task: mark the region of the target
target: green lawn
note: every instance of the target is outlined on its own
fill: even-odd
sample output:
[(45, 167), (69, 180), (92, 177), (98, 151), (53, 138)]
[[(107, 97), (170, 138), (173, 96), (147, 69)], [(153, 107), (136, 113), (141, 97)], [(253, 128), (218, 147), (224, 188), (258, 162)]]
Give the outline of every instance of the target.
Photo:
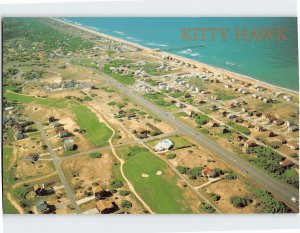
[[(7, 146), (4, 146), (3, 149), (3, 181), (5, 188), (6, 191), (7, 189), (7, 187), (10, 183), (11, 179), (10, 175), (11, 170), (9, 168), (8, 170), (10, 160), (12, 153), (12, 148)], [(6, 197), (5, 193), (3, 193), (3, 213), (6, 214), (18, 214), (18, 212), (14, 207), (9, 201)]]
[(81, 105), (75, 105), (71, 107), (72, 111), (76, 114), (75, 119), (80, 128), (86, 130), (86, 135), (88, 139), (93, 145), (97, 146), (101, 146), (105, 145), (111, 136), (112, 134), (111, 129), (107, 128), (105, 124), (100, 122), (96, 115), (92, 112), (86, 107)]
[(91, 59), (87, 58), (75, 58), (77, 59), (72, 59), (71, 62), (72, 64), (79, 65), (86, 67), (93, 68), (97, 68), (97, 64)]
[(6, 195), (4, 195), (3, 198), (3, 203), (2, 201), (3, 207), (3, 213), (6, 214), (19, 214), (19, 212), (17, 210), (10, 202), (6, 197)]
[[(192, 212), (190, 208), (185, 206), (182, 201), (185, 199), (184, 195), (184, 191), (177, 185), (178, 179), (174, 173), (169, 171), (166, 164), (158, 158), (149, 152), (144, 150), (140, 150), (133, 156), (127, 160), (124, 165), (124, 172), (127, 178), (131, 181), (134, 186), (136, 190), (142, 198), (150, 207), (154, 212), (163, 214), (186, 213), (190, 213)], [(141, 177), (143, 173), (147, 174), (150, 176), (146, 178)], [(155, 174), (158, 171), (162, 171), (163, 174), (159, 176)], [(168, 177), (165, 175), (166, 171), (168, 171)]]
[(244, 134), (249, 135), (251, 134), (251, 131), (246, 127), (236, 123), (230, 120), (229, 121), (228, 119), (227, 124), (237, 131), (238, 131)]

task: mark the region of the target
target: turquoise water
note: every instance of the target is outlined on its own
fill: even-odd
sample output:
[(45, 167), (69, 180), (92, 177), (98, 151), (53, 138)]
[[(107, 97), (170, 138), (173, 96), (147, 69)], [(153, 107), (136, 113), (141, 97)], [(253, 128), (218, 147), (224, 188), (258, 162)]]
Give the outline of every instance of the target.
[[(298, 91), (299, 86), (298, 77), (297, 19), (295, 17), (283, 18), (279, 17), (267, 18), (164, 18), (105, 18), (100, 17), (86, 18), (78, 17), (80, 18), (62, 18), (71, 22), (80, 24), (93, 30), (107, 34), (152, 48), (156, 48), (185, 57), (242, 74), (267, 83), (289, 89)], [(268, 28), (280, 27), (288, 28), (286, 34), (288, 40), (282, 41), (275, 40), (257, 41), (254, 40), (250, 41), (235, 40), (235, 36), (234, 32), (235, 28), (247, 28), (248, 32), (254, 28)], [(229, 28), (226, 41), (222, 40), (220, 35), (216, 34), (216, 40), (212, 41), (209, 36), (205, 41), (187, 41), (181, 39), (181, 28)], [(205, 46), (198, 46), (201, 44)]]

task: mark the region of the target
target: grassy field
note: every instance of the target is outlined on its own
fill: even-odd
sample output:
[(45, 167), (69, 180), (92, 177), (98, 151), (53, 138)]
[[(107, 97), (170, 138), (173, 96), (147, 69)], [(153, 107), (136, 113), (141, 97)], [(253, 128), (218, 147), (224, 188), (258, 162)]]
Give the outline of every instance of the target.
[(71, 107), (72, 111), (75, 113), (76, 117), (76, 121), (81, 129), (85, 129), (86, 131), (86, 135), (88, 139), (93, 145), (97, 146), (101, 146), (105, 145), (111, 136), (112, 133), (110, 129), (106, 127), (106, 125), (98, 120), (97, 116), (86, 107), (81, 105), (75, 105)]
[(97, 64), (91, 59), (87, 58), (75, 58), (77, 59), (72, 59), (71, 62), (72, 64), (84, 66), (84, 67), (95, 68), (95, 69), (97, 68)]
[[(184, 197), (184, 191), (177, 185), (178, 179), (174, 173), (170, 171), (166, 164), (158, 158), (149, 152), (144, 150), (140, 150), (125, 162), (124, 167), (124, 171), (126, 176), (132, 183), (137, 191), (154, 212), (159, 213), (165, 214), (176, 213), (192, 213), (191, 209), (183, 203)], [(157, 171), (161, 171), (164, 173), (159, 176), (155, 174)], [(144, 173), (150, 176), (146, 178), (140, 176)]]
[[(3, 149), (3, 180), (4, 190), (8, 190), (8, 187), (10, 183), (10, 169), (7, 168), (9, 168), (10, 160), (12, 153), (12, 148), (7, 146), (4, 146)], [(3, 213), (6, 214), (18, 214), (18, 212), (14, 207), (9, 201), (6, 197), (5, 193), (3, 193)]]
[(30, 97), (32, 96), (21, 95), (14, 93), (7, 92), (3, 95), (9, 100), (12, 101), (14, 100), (23, 103), (35, 103), (43, 105), (50, 107), (59, 108), (64, 108), (68, 107), (74, 112), (75, 116), (75, 120), (79, 127), (86, 130), (86, 135), (88, 139), (93, 145), (98, 146), (102, 146), (106, 144), (112, 133), (110, 129), (106, 127), (106, 125), (98, 120), (97, 116), (86, 107), (76, 102), (62, 99), (40, 98)]
[[(173, 145), (172, 150), (180, 149), (181, 148), (185, 148), (193, 145), (193, 144), (183, 137), (176, 135), (174, 136), (168, 137), (168, 139), (169, 139), (173, 142), (174, 146)], [(152, 147), (155, 147), (160, 140), (154, 140), (147, 143)]]

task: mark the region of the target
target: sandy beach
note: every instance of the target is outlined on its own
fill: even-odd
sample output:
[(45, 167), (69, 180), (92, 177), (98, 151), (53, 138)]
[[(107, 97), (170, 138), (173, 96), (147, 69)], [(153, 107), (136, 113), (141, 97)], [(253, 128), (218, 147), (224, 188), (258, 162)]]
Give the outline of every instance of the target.
[(96, 35), (121, 43), (129, 45), (142, 50), (147, 53), (150, 53), (160, 55), (170, 56), (186, 63), (194, 64), (199, 69), (205, 68), (211, 71), (216, 75), (223, 74), (232, 78), (243, 82), (247, 82), (253, 85), (257, 85), (265, 88), (271, 91), (277, 92), (279, 91), (286, 94), (290, 95), (298, 99), (299, 92), (267, 83), (263, 82), (251, 77), (233, 72), (228, 70), (213, 66), (200, 62), (170, 53), (162, 51), (155, 51), (155, 50), (138, 44), (133, 42), (128, 41), (115, 37), (95, 31), (86, 27), (55, 18), (50, 18), (58, 22), (71, 26), (92, 34)]

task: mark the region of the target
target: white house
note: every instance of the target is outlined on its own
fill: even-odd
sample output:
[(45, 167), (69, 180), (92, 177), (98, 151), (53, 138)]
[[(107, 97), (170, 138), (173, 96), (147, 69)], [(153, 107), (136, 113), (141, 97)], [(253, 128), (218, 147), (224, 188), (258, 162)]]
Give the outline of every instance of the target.
[(155, 148), (155, 151), (163, 151), (168, 150), (173, 146), (173, 142), (169, 139), (165, 139), (161, 141), (155, 146), (154, 150)]

